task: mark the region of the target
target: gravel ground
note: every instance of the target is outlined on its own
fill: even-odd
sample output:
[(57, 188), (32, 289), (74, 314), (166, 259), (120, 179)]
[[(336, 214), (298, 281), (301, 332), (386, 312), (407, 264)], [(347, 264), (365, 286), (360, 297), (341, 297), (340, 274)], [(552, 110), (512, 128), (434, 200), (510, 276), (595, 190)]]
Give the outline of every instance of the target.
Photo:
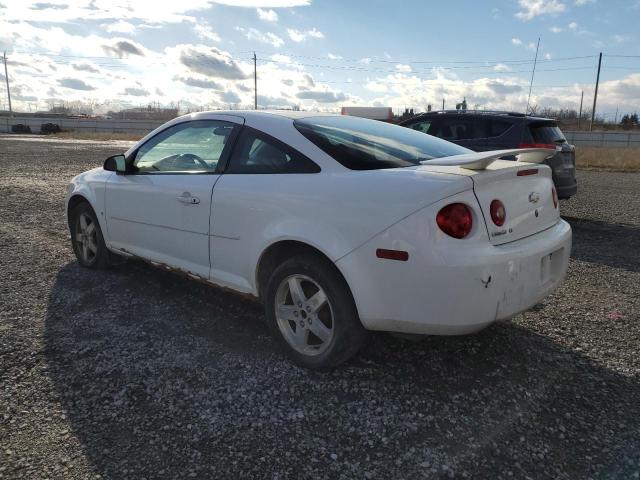
[(468, 337), (432, 337), (413, 344), (376, 333), (355, 360), (329, 373), (308, 372), (290, 364), (277, 350), (264, 325), (260, 305), (135, 261), (99, 273), (79, 268), (70, 249), (63, 210), (66, 182), (75, 174), (100, 164), (107, 156), (124, 150), (123, 143), (34, 140), (0, 136), (0, 478), (173, 478), (343, 478), (347, 479), (484, 478), (606, 478), (631, 479), (640, 477), (640, 174), (579, 172), (579, 196), (562, 203), (562, 211), (574, 228), (574, 251), (567, 280), (559, 290), (532, 311)]

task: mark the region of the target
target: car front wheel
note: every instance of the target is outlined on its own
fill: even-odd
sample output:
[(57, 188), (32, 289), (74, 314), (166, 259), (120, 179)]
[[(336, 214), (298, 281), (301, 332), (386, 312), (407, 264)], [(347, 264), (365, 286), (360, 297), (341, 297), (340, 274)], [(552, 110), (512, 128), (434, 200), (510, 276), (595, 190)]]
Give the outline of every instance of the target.
[(274, 271), (267, 285), (265, 303), (267, 320), (274, 335), (284, 350), (297, 364), (309, 368), (328, 368), (333, 367), (351, 358), (363, 344), (366, 333), (360, 322), (354, 302), (346, 282), (333, 266), (322, 260), (312, 256), (299, 256), (286, 261)]
[(105, 244), (99, 224), (94, 212), (89, 204), (83, 202), (73, 208), (69, 216), (71, 234), (72, 246), (77, 259), (82, 266), (90, 268), (106, 268), (109, 264), (109, 252)]

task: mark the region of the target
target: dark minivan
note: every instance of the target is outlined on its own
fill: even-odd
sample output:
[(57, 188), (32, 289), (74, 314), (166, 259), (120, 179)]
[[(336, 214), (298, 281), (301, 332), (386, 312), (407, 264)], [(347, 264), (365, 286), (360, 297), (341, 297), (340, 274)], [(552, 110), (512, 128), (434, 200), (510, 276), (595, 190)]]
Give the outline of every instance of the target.
[(452, 142), (475, 151), (483, 151), (529, 147), (552, 148), (556, 149), (556, 154), (545, 162), (552, 170), (553, 179), (559, 198), (569, 198), (577, 192), (577, 183), (575, 177), (575, 147), (567, 143), (566, 139), (555, 120), (516, 113), (507, 112), (455, 110), (453, 111), (438, 111), (422, 113), (401, 122), (399, 124)]

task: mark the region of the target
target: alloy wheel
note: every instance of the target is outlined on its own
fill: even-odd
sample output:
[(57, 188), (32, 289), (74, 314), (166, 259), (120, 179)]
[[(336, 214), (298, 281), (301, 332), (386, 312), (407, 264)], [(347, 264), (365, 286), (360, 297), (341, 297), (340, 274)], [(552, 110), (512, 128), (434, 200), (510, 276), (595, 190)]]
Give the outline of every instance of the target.
[(334, 320), (333, 309), (325, 292), (315, 281), (305, 275), (291, 275), (283, 280), (278, 287), (276, 294), (275, 311), (278, 326), (283, 336), (290, 346), (300, 353), (306, 355), (313, 356), (322, 354), (329, 346), (334, 334)]
[(75, 238), (78, 248), (78, 250), (83, 261), (88, 264), (92, 263), (96, 257), (98, 250), (97, 230), (93, 219), (88, 214), (83, 212), (78, 217), (76, 228)]

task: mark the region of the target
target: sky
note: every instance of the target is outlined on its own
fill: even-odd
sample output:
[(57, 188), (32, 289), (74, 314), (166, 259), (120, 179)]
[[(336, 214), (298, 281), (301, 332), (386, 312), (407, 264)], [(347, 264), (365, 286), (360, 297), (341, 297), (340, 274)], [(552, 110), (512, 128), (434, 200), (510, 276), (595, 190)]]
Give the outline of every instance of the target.
[[(257, 57), (258, 107), (332, 111), (351, 105), (422, 109), (452, 107), (466, 97), (469, 108), (525, 110), (538, 38), (540, 45), (530, 104), (535, 108), (578, 108), (582, 91), (586, 110), (592, 106), (599, 52), (603, 53), (597, 111), (608, 119), (640, 109), (640, 44), (639, 40), (640, 0), (497, 0), (493, 1), (325, 0), (67, 0), (0, 0), (0, 50), (5, 50), (14, 110), (33, 111), (63, 102), (84, 101), (97, 113), (151, 104), (179, 106), (181, 110), (254, 107), (253, 52)], [(0, 70), (0, 108), (7, 108), (4, 72)]]

